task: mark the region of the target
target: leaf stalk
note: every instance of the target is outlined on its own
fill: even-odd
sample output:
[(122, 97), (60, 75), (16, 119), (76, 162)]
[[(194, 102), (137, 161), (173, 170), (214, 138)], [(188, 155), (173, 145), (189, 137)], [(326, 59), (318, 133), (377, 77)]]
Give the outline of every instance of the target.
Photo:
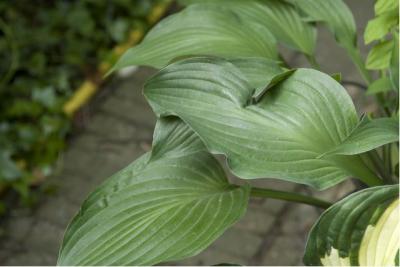
[(308, 56), (308, 55), (306, 56), (309, 63), (311, 64), (312, 68), (313, 68), (317, 70), (321, 70), (321, 68), (316, 59), (313, 55)]
[(364, 64), (364, 61), (358, 49), (350, 48), (348, 49), (346, 49), (351, 59), (356, 66), (359, 72), (364, 80), (367, 84), (367, 85), (371, 84), (372, 80), (371, 74), (369, 72), (366, 68)]
[(253, 197), (269, 198), (283, 200), (291, 202), (301, 203), (321, 208), (326, 209), (332, 205), (332, 203), (313, 197), (297, 193), (277, 190), (268, 189), (253, 187), (252, 186), (250, 195)]

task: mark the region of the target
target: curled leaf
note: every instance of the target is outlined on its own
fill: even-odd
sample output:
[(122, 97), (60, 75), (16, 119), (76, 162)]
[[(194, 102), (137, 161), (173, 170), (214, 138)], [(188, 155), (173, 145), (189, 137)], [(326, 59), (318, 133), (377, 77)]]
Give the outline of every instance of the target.
[(144, 93), (156, 114), (160, 116), (173, 115), (180, 117), (184, 121), (198, 134), (212, 153), (227, 155), (229, 166), (237, 176), (248, 179), (268, 177), (306, 184), (322, 189), (333, 185), (351, 176), (371, 181), (377, 179), (375, 174), (371, 173), (358, 155), (352, 156), (336, 155), (328, 159), (317, 157), (342, 143), (358, 125), (358, 116), (350, 97), (342, 86), (328, 75), (309, 69), (299, 69), (283, 77), (278, 73), (279, 82), (267, 90), (254, 101), (254, 96), (258, 94), (251, 85), (245, 74), (233, 64), (223, 59), (213, 58), (191, 58), (171, 64), (152, 77), (145, 85)]

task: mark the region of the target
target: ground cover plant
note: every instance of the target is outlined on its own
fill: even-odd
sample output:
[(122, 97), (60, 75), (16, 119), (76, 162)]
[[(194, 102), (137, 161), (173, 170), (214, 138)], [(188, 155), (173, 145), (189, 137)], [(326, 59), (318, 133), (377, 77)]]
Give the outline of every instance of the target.
[[(145, 83), (143, 93), (158, 118), (150, 151), (111, 177), (88, 197), (66, 231), (58, 259), (58, 265), (150, 265), (177, 260), (196, 255), (207, 247), (244, 214), (250, 197), (264, 197), (309, 204), (325, 209), (311, 230), (305, 247), (304, 260), (305, 265), (370, 265), (381, 266), (398, 264), (399, 252), (398, 122), (398, 1), (378, 0), (375, 5), (376, 17), (367, 24), (364, 41), (374, 44), (365, 62), (357, 46), (356, 28), (352, 13), (342, 0), (289, 0), (285, 1), (263, 0), (216, 0), (212, 1), (180, 0), (185, 8), (161, 21), (147, 35), (141, 44), (127, 51), (114, 67), (114, 71), (131, 65), (145, 65), (161, 69)], [(315, 57), (316, 23), (327, 27), (352, 60), (364, 79), (368, 94), (374, 95), (380, 109), (370, 114), (358, 114), (350, 96), (341, 84), (340, 75), (330, 75), (320, 71)], [(306, 185), (318, 190), (330, 188), (347, 179), (354, 178), (362, 184), (357, 191), (334, 203), (295, 193), (229, 183), (220, 161), (215, 158), (216, 154), (225, 156), (229, 171), (244, 180), (259, 178), (273, 178)], [(291, 69), (279, 54), (276, 44), (282, 44), (303, 54), (314, 68)]]
[(19, 193), (25, 202), (30, 202), (32, 195), (29, 190), (30, 185), (39, 183), (47, 176), (54, 172), (55, 162), (65, 145), (65, 138), (70, 129), (70, 119), (64, 112), (63, 107), (67, 100), (74, 94), (74, 90), (86, 79), (95, 80), (100, 62), (110, 62), (112, 47), (127, 40), (132, 29), (145, 29), (148, 23), (146, 17), (156, 1), (129, 0), (107, 1), (84, 0), (80, 1), (0, 1), (0, 51), (3, 60), (0, 66), (0, 190), (8, 185)]

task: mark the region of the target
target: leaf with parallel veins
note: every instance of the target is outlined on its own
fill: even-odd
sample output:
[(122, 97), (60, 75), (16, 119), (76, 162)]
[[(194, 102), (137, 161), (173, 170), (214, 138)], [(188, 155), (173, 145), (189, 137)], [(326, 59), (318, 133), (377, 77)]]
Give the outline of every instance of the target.
[(161, 21), (152, 29), (149, 32), (141, 43), (137, 46), (129, 49), (120, 59), (112, 69), (115, 70), (132, 65), (145, 65), (160, 68), (165, 66), (169, 62), (175, 58), (190, 55), (197, 55), (218, 56), (230, 58), (237, 57), (258, 57), (274, 59), (278, 59), (278, 55), (275, 38), (270, 32), (267, 26), (250, 21), (246, 21), (228, 8), (219, 6), (218, 10), (212, 5), (193, 5), (178, 13), (170, 16)]
[(399, 189), (398, 185), (391, 185), (368, 188), (352, 194), (340, 201), (336, 203), (323, 213), (310, 232), (306, 248), (304, 259), (304, 264), (309, 265), (344, 266), (395, 266), (395, 259), (400, 247), (399, 194)]
[(355, 48), (357, 35), (356, 34), (356, 27), (355, 23), (354, 18), (350, 10), (345, 3), (341, 0), (286, 0), (296, 6), (310, 18), (315, 21), (319, 21), (325, 23), (329, 30), (334, 34), (336, 39), (341, 45), (347, 49)]
[(65, 235), (57, 265), (151, 265), (166, 261), (176, 260), (195, 255), (204, 249), (244, 214), (247, 206), (249, 191), (247, 186), (240, 187), (229, 184), (222, 168), (219, 163), (205, 148), (198, 136), (185, 124), (177, 118), (163, 118), (158, 121), (155, 132), (152, 152), (146, 154), (110, 178), (87, 198), (80, 211), (69, 225)]
[(316, 32), (315, 28), (312, 24), (308, 23), (299, 15), (294, 6), (284, 1), (276, 0), (188, 0), (180, 2), (186, 5), (202, 3), (213, 4), (216, 9), (219, 9), (221, 5), (235, 11), (237, 15), (242, 17), (246, 21), (254, 21), (268, 27), (268, 28), (278, 41), (293, 49), (297, 50), (309, 56), (313, 55), (315, 51), (316, 36)]
[(359, 156), (351, 156), (333, 155), (326, 158), (318, 158), (318, 156), (332, 149), (345, 140), (358, 124), (358, 116), (350, 97), (342, 86), (329, 76), (311, 69), (299, 69), (265, 92), (257, 103), (252, 101), (255, 92), (244, 74), (230, 62), (215, 58), (194, 58), (180, 61), (166, 67), (148, 81), (145, 85), (144, 94), (157, 115), (176, 115), (188, 124), (200, 137), (212, 153), (227, 155), (229, 166), (236, 175), (243, 178), (254, 178), (271, 177), (310, 185), (322, 189), (334, 185), (350, 176), (355, 176), (369, 182), (378, 179), (365, 165)]
[(386, 144), (395, 142), (399, 140), (399, 132), (398, 134), (399, 124), (398, 119), (392, 118), (380, 118), (371, 120), (366, 117), (364, 117), (357, 127), (339, 144), (331, 150), (323, 154), (322, 156), (333, 155), (331, 154), (351, 155), (360, 154), (369, 151)]

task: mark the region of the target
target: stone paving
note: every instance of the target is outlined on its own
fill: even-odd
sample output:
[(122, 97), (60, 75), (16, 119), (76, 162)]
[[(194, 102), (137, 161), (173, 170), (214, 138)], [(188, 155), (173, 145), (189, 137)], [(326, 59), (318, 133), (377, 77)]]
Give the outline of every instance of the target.
[[(69, 147), (63, 156), (63, 167), (61, 172), (47, 181), (46, 186), (57, 188), (55, 195), (44, 197), (34, 210), (22, 209), (14, 209), (7, 219), (1, 223), (0, 242), (0, 265), (55, 265), (63, 233), (69, 221), (78, 210), (80, 205), (88, 193), (108, 177), (150, 149), (155, 117), (141, 94), (141, 88), (145, 79), (154, 72), (147, 68), (140, 68), (135, 74), (112, 83), (102, 101), (91, 107), (90, 116), (85, 117), (85, 129), (70, 140)], [(252, 199), (246, 215), (207, 249), (197, 256), (177, 262), (167, 263), (173, 265), (209, 265), (221, 263), (233, 263), (245, 265), (302, 265), (302, 256), (308, 231), (322, 210), (305, 205), (288, 203), (270, 199)], [(319, 35), (320, 43), (317, 50), (319, 59), (324, 71), (328, 73), (342, 72), (343, 80), (362, 81), (353, 66), (348, 60), (343, 50), (336, 46), (330, 33), (323, 31)], [(327, 200), (337, 200), (352, 191), (354, 187), (350, 180), (335, 188), (321, 192), (313, 191), (303, 186), (269, 179), (260, 179), (251, 182), (258, 186), (316, 195)], [(372, 17), (372, 1), (358, 1), (348, 2), (355, 13), (358, 24), (364, 27), (366, 19)], [(285, 58), (295, 66), (305, 66), (305, 61), (301, 56), (284, 50)], [(349, 86), (348, 89), (359, 107), (369, 103), (359, 100), (359, 89)]]

